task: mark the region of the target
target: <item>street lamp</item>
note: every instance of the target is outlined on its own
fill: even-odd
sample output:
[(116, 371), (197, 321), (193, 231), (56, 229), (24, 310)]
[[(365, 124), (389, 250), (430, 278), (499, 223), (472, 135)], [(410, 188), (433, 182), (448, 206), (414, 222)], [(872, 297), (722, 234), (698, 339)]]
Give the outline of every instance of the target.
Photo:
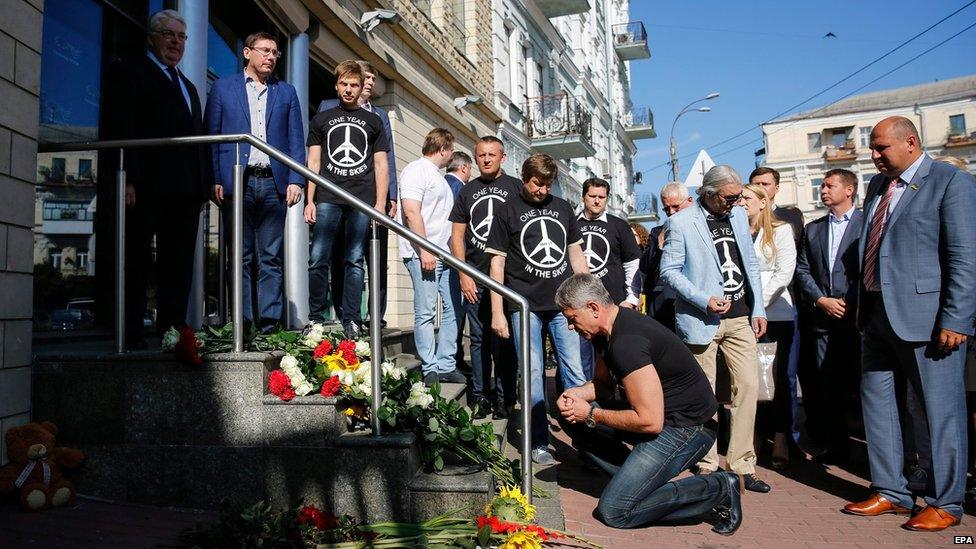
[(720, 94), (716, 92), (712, 92), (705, 96), (690, 103), (681, 110), (675, 118), (671, 128), (670, 137), (671, 173), (671, 181), (677, 181), (679, 172), (675, 138), (674, 137), (674, 128), (679, 118), (685, 113), (694, 111), (701, 112), (710, 112), (710, 107), (700, 107), (695, 109), (691, 109), (692, 106), (700, 102), (717, 98)]

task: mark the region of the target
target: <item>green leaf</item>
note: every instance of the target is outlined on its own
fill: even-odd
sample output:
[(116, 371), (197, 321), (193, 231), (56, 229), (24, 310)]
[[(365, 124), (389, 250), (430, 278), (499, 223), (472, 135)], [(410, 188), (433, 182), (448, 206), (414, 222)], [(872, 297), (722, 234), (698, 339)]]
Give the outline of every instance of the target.
[(491, 537), (492, 531), (490, 525), (485, 525), (478, 530), (478, 544), (482, 547), (489, 547), (491, 544)]
[(434, 458), (433, 464), (434, 468), (439, 471), (443, 470), (444, 464), (443, 458), (440, 454)]
[(459, 431), (459, 436), (462, 441), (471, 441), (475, 439), (475, 432), (469, 428), (464, 428)]
[(428, 428), (430, 432), (434, 433), (438, 432), (440, 428), (440, 424), (437, 418), (431, 417), (428, 421)]
[(299, 337), (299, 332), (283, 331), (278, 333), (281, 335), (279, 337), (285, 342), (289, 343), (293, 343), (297, 341)]

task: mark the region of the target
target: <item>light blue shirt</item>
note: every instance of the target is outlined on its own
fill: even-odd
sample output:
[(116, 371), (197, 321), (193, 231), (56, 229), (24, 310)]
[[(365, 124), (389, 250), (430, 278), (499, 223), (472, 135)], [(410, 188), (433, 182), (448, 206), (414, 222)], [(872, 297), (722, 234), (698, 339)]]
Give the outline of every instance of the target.
[[(265, 124), (268, 92), (268, 85), (260, 83), (245, 73), (245, 84), (250, 120), (251, 133), (260, 140), (266, 141), (266, 128)], [(255, 147), (251, 147), (248, 162), (248, 166), (270, 166), (270, 158), (265, 152)]]
[[(886, 220), (890, 216), (908, 185), (912, 180), (917, 172), (923, 160), (927, 156), (924, 152), (920, 157), (901, 174), (892, 195), (885, 218)], [(868, 214), (868, 219), (873, 219), (874, 213), (880, 201), (887, 189), (885, 188), (882, 193), (872, 206), (871, 210)]]
[[(160, 62), (153, 52), (147, 50), (147, 55), (160, 69), (163, 73), (163, 75), (166, 79), (171, 81), (172, 79), (167, 71), (168, 67), (164, 64)], [(192, 113), (192, 107), (190, 95), (181, 77), (178, 80), (179, 86), (187, 105), (188, 111)], [(178, 75), (183, 76), (179, 68), (176, 68)]]
[(828, 218), (829, 222), (828, 243), (829, 252), (828, 257), (828, 271), (832, 272), (838, 250), (841, 242), (849, 224), (852, 215), (855, 209), (853, 205), (848, 211), (839, 218), (835, 217), (833, 213), (829, 214)]

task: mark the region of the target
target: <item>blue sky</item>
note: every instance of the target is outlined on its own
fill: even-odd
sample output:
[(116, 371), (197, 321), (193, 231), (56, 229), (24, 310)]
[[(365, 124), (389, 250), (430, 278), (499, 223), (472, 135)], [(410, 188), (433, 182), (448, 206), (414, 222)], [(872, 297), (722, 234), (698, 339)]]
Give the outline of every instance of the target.
[[(631, 19), (644, 21), (652, 58), (631, 62), (631, 94), (634, 105), (649, 105), (654, 112), (656, 139), (639, 141), (634, 170), (643, 172), (643, 183), (635, 188), (638, 194), (658, 191), (670, 177), (668, 143), (674, 116), (688, 103), (713, 91), (721, 94), (719, 98), (699, 104), (713, 109), (707, 113), (692, 112), (682, 116), (675, 129), (682, 180), (700, 148), (707, 148), (717, 163), (730, 164), (745, 175), (754, 167), (754, 151), (763, 144), (748, 142), (762, 138), (757, 125), (840, 80), (966, 4), (971, 0), (916, 2), (893, 0), (885, 2), (788, 2), (758, 1), (742, 2), (655, 0), (631, 0)], [(962, 76), (976, 73), (976, 27), (865, 89), (861, 93)], [(976, 3), (873, 66), (793, 112), (822, 106), (838, 99), (976, 22)], [(709, 147), (751, 127), (746, 135), (719, 147)], [(822, 38), (831, 31), (837, 38)]]

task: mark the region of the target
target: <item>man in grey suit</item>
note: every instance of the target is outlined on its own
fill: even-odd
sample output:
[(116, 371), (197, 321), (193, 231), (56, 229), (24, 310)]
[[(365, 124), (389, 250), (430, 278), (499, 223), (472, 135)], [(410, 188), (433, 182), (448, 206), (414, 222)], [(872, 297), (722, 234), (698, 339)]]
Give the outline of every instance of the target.
[(854, 204), (858, 181), (857, 175), (845, 169), (834, 169), (826, 173), (820, 190), (821, 200), (831, 213), (809, 223), (804, 230), (798, 254), (795, 279), (797, 293), (802, 299), (799, 314), (801, 335), (800, 344), (799, 376), (802, 384), (807, 433), (816, 444), (827, 451), (821, 458), (825, 461), (846, 461), (849, 457), (849, 435), (847, 431), (845, 413), (854, 409), (860, 374), (859, 353), (851, 351), (860, 348), (860, 337), (855, 325), (855, 320), (860, 272), (858, 246), (864, 215)]
[(865, 223), (861, 235), (862, 280), (857, 323), (863, 330), (861, 396), (874, 494), (865, 501), (848, 504), (842, 511), (854, 515), (910, 514), (915, 503), (902, 470), (904, 458), (899, 416), (906, 382), (914, 388), (926, 409), (932, 452), (932, 479), (925, 499), (927, 506), (902, 525), (909, 530), (937, 531), (958, 524), (962, 515), (967, 466), (964, 372), (967, 336), (973, 336), (976, 300), (976, 220), (970, 210), (976, 202), (976, 183), (972, 176), (947, 164), (935, 162), (922, 152), (918, 132), (911, 120), (894, 116), (880, 121), (871, 133), (872, 158), (880, 174), (871, 180), (865, 203)]

